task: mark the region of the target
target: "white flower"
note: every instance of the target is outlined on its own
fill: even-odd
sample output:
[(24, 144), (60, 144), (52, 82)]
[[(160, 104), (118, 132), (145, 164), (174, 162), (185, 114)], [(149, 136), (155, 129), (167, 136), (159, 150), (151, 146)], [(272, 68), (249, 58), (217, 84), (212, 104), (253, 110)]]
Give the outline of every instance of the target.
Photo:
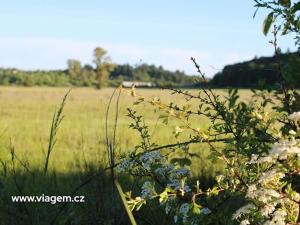
[(176, 224), (178, 220), (178, 216), (176, 214), (174, 217), (174, 221)]
[(275, 209), (275, 206), (278, 204), (266, 204), (260, 211), (262, 215), (266, 217), (273, 213)]
[(144, 168), (148, 170), (150, 170), (152, 165), (153, 165), (158, 162), (162, 162), (164, 159), (160, 152), (158, 151), (153, 151), (151, 152), (147, 152), (142, 155), (139, 159), (142, 163)]
[(268, 162), (269, 163), (273, 163), (275, 162), (274, 158), (273, 158), (269, 156), (260, 157), (256, 154), (252, 154), (251, 158), (249, 162), (247, 162), (247, 164), (251, 164), (264, 163)]
[(240, 225), (249, 225), (250, 224), (249, 220), (245, 219), (247, 220), (242, 220), (240, 223)]
[(180, 168), (179, 168), (172, 170), (171, 179), (178, 179), (190, 176), (191, 175), (191, 171), (189, 169), (182, 167)]
[(251, 160), (246, 164), (253, 164), (257, 163), (258, 157), (258, 155), (256, 154), (252, 154), (251, 156)]
[(274, 212), (273, 212), (271, 219), (266, 221), (263, 225), (286, 225), (285, 220), (285, 219), (287, 215), (287, 213), (283, 210), (278, 210)]
[(170, 172), (174, 169), (174, 166), (172, 165), (160, 165), (162, 166), (156, 169), (155, 170), (154, 172), (158, 175), (162, 177), (169, 176), (167, 175), (171, 173)]
[(186, 222), (188, 217), (188, 213), (190, 209), (190, 205), (187, 203), (183, 203), (180, 207), (179, 212), (182, 216), (182, 219), (184, 223)]
[(266, 157), (262, 157), (257, 160), (257, 163), (275, 163), (276, 158), (274, 158), (270, 156), (264, 156)]
[(203, 208), (202, 210), (201, 208), (201, 213), (206, 215), (211, 213), (211, 210), (208, 208)]
[(190, 176), (191, 176), (191, 172), (189, 169), (182, 167), (180, 167), (172, 170), (169, 176), (169, 180), (170, 182), (166, 185), (168, 186), (175, 190), (183, 189), (184, 192), (188, 192), (192, 190), (191, 189), (188, 185), (184, 183), (184, 185), (182, 188), (182, 183), (181, 181), (185, 179)]
[(296, 147), (297, 142), (293, 139), (291, 140), (284, 140), (280, 142), (274, 144), (273, 148), (270, 150), (269, 155), (273, 157), (273, 158), (277, 158), (283, 160), (283, 159), (287, 159), (287, 156), (293, 154), (298, 154), (296, 155), (300, 156), (300, 149), (297, 145)]
[(251, 210), (256, 208), (256, 206), (254, 204), (250, 203), (240, 208), (234, 213), (232, 217), (233, 219), (237, 219), (243, 215), (244, 214), (248, 214)]
[(132, 162), (130, 158), (129, 158), (127, 159), (126, 159), (122, 161), (121, 162), (118, 166), (117, 168), (119, 172), (123, 172), (128, 170), (128, 168), (129, 170), (132, 164)]
[(181, 214), (187, 214), (189, 211), (190, 207), (188, 203), (183, 203), (180, 208), (179, 211)]
[(295, 112), (291, 114), (288, 116), (288, 119), (295, 121), (298, 121), (300, 118), (300, 112)]
[(172, 208), (171, 205), (166, 205), (165, 210), (166, 214), (170, 214), (168, 213), (170, 212)]
[[(175, 190), (180, 190), (182, 188), (181, 185), (181, 181), (179, 180), (172, 180), (171, 183), (168, 183), (167, 186)], [(188, 192), (192, 190), (191, 189), (187, 184), (184, 184), (183, 190), (184, 192)]]
[(254, 198), (256, 195), (257, 188), (255, 184), (251, 184), (253, 185), (248, 186), (248, 188), (247, 192), (246, 197), (250, 198)]
[(278, 183), (280, 179), (282, 179), (285, 175), (284, 173), (280, 172), (279, 173), (276, 169), (272, 169), (272, 170), (262, 173), (262, 175), (260, 177), (258, 182), (263, 185), (267, 184), (271, 182), (276, 183)]
[(256, 155), (252, 155), (251, 160), (246, 164), (266, 163), (275, 163), (277, 159), (283, 160), (287, 159), (288, 156), (294, 154), (298, 155), (300, 158), (300, 147), (298, 147), (298, 143), (299, 144), (295, 139), (290, 139), (292, 140), (283, 140), (274, 144), (272, 148), (267, 156), (259, 157)]
[(142, 198), (151, 198), (155, 193), (155, 191), (152, 183), (148, 181), (147, 181), (143, 184), (141, 194)]
[(274, 202), (279, 198), (282, 196), (277, 192), (275, 190), (269, 189), (265, 189), (261, 188), (257, 193), (257, 199), (263, 203), (268, 204), (266, 203)]
[(275, 218), (277, 220), (284, 220), (287, 215), (287, 212), (283, 210), (278, 210), (273, 213), (273, 218)]

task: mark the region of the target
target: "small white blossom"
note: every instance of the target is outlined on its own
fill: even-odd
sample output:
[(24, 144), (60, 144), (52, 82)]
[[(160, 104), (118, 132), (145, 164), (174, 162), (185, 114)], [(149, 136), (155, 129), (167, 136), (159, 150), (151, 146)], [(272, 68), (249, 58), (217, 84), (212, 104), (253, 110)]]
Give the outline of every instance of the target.
[(180, 208), (179, 210), (181, 214), (187, 214), (189, 211), (190, 207), (188, 203), (183, 203)]
[(258, 155), (256, 154), (252, 154), (251, 156), (251, 160), (246, 164), (253, 164), (257, 163), (258, 157)]
[(261, 184), (267, 184), (271, 182), (276, 183), (285, 176), (285, 174), (281, 172), (279, 172), (275, 169), (272, 169), (272, 170), (262, 173), (262, 175), (260, 177), (258, 182)]
[(190, 209), (190, 205), (188, 203), (184, 203), (180, 206), (179, 213), (181, 214), (183, 222), (186, 222), (188, 217), (188, 213)]
[(169, 180), (170, 182), (166, 185), (168, 186), (175, 190), (183, 189), (184, 192), (188, 192), (191, 191), (191, 188), (186, 184), (185, 183), (183, 188), (181, 182), (181, 181), (186, 178), (191, 176), (191, 172), (189, 169), (182, 167), (180, 167), (172, 170), (169, 176)]
[(286, 225), (285, 220), (285, 219), (287, 215), (287, 213), (283, 210), (278, 210), (274, 212), (271, 216), (272, 216), (270, 220), (268, 220), (262, 225)]
[(295, 112), (291, 114), (288, 116), (288, 119), (295, 121), (298, 121), (300, 118), (300, 112)]
[(263, 203), (267, 204), (268, 203), (276, 201), (276, 199), (280, 198), (282, 196), (279, 193), (274, 190), (270, 189), (265, 189), (261, 188), (257, 193), (257, 199)]
[(119, 172), (124, 172), (128, 170), (128, 168), (129, 170), (132, 164), (132, 162), (130, 158), (129, 158), (127, 159), (126, 159), (122, 161), (121, 162), (118, 166), (117, 168)]
[(246, 197), (251, 198), (255, 198), (253, 197), (257, 195), (255, 194), (257, 190), (257, 188), (255, 184), (253, 184), (249, 186), (247, 192)]
[(150, 152), (147, 152), (142, 155), (139, 159), (142, 163), (144, 168), (148, 170), (150, 170), (153, 165), (158, 162), (162, 162), (163, 161), (163, 157), (159, 151), (154, 151)]
[(275, 208), (276, 204), (266, 204), (260, 211), (262, 215), (263, 216), (267, 217), (268, 216), (274, 212), (275, 210)]
[(162, 177), (165, 177), (169, 175), (172, 171), (173, 169), (174, 171), (174, 166), (172, 165), (162, 165), (156, 169), (155, 170), (154, 172), (158, 175)]
[(274, 144), (273, 148), (270, 150), (269, 155), (270, 156), (274, 158), (277, 158), (281, 160), (287, 159), (287, 156), (293, 154), (298, 154), (296, 155), (300, 156), (300, 149), (297, 145), (296, 147), (297, 142), (293, 139), (291, 140), (284, 140), (280, 142)]
[(166, 214), (170, 214), (168, 213), (170, 212), (172, 208), (171, 205), (166, 205), (165, 210)]
[(240, 223), (240, 225), (249, 225), (250, 224), (249, 220), (245, 219), (247, 220), (242, 220)]
[(298, 147), (298, 143), (299, 144), (295, 139), (290, 139), (292, 140), (283, 140), (274, 144), (268, 155), (261, 157), (256, 156), (258, 155), (253, 154), (250, 161), (246, 164), (266, 163), (275, 163), (277, 159), (283, 160), (287, 159), (288, 156), (294, 154), (298, 155), (300, 158), (300, 147)]
[(147, 181), (143, 184), (141, 192), (141, 197), (145, 199), (146, 198), (151, 198), (155, 193), (154, 188), (152, 183), (148, 181)]
[(190, 176), (191, 175), (191, 171), (189, 169), (182, 167), (181, 168), (177, 168), (173, 170), (171, 175), (171, 179), (179, 179)]
[(174, 221), (176, 224), (178, 220), (178, 216), (176, 214), (174, 217)]
[(237, 219), (243, 215), (246, 214), (248, 214), (251, 210), (256, 208), (256, 206), (254, 204), (250, 203), (240, 208), (234, 213), (232, 217), (233, 219)]
[(274, 163), (276, 159), (276, 158), (269, 156), (263, 156), (265, 157), (260, 157), (257, 161), (257, 163)]
[[(175, 190), (180, 190), (182, 188), (181, 185), (181, 181), (179, 180), (172, 180), (171, 182), (167, 184), (167, 186)], [(191, 189), (187, 184), (184, 184), (183, 190), (184, 192), (188, 192), (192, 190)]]
[(206, 215), (211, 213), (212, 211), (208, 208), (203, 208), (202, 210), (201, 208), (201, 213)]

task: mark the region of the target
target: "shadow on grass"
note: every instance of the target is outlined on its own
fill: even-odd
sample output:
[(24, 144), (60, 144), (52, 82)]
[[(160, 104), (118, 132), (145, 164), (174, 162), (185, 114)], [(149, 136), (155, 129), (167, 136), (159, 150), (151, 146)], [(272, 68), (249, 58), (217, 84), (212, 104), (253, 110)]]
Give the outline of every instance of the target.
[[(78, 224), (115, 224), (117, 219), (120, 225), (128, 224), (125, 212), (117, 193), (113, 193), (112, 183), (109, 175), (104, 173), (97, 173), (94, 168), (87, 172), (77, 172), (64, 174), (55, 172), (50, 172), (46, 175), (41, 171), (19, 171), (7, 170), (2, 171), (0, 178), (1, 185), (0, 190), (0, 225), (21, 225)], [(51, 199), (44, 196), (70, 196), (84, 196), (84, 202), (71, 202), (67, 203), (59, 202), (55, 203), (54, 197)], [(12, 196), (43, 196), (45, 202), (28, 202), (24, 203), (12, 201)], [(75, 200), (83, 201), (82, 197)]]
[[(15, 170), (8, 166), (3, 166), (0, 176), (0, 225), (54, 225), (58, 224), (95, 225), (103, 224), (112, 225), (121, 225), (130, 224), (120, 198), (114, 188), (109, 173), (97, 172), (103, 170), (89, 166), (87, 170), (64, 174), (56, 172), (50, 172), (46, 175), (40, 170), (30, 170), (22, 169)], [(149, 203), (140, 211), (134, 213), (136, 219), (138, 224), (173, 224), (173, 216), (165, 216), (165, 210), (157, 203)], [(122, 174), (119, 179), (124, 191), (129, 190), (137, 191), (140, 187), (142, 183), (139, 179), (138, 181)], [(84, 196), (84, 202), (71, 202), (67, 203), (59, 202), (53, 204), (55, 199), (50, 200), (45, 196), (71, 196)], [(41, 196), (44, 195), (44, 202), (12, 202), (12, 196)], [(210, 185), (213, 181), (209, 178), (198, 178), (203, 184)]]

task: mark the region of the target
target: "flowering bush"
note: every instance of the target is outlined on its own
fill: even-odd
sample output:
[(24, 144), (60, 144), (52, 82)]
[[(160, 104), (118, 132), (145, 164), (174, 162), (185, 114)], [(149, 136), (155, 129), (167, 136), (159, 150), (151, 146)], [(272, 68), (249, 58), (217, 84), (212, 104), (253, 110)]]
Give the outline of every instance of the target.
[[(266, 91), (254, 91), (250, 102), (238, 101), (238, 90), (231, 90), (223, 97), (217, 95), (211, 90), (204, 90), (197, 95), (174, 89), (174, 93), (194, 98), (201, 102), (200, 108), (205, 106), (206, 110), (197, 112), (185, 106), (180, 108), (171, 104), (166, 104), (158, 99), (147, 101), (152, 105), (159, 108), (163, 118), (167, 117), (174, 118), (180, 122), (180, 134), (177, 127), (173, 135), (180, 135), (185, 132), (191, 132), (187, 141), (165, 146), (159, 146), (151, 142), (148, 128), (144, 123), (143, 118), (130, 109), (128, 114), (135, 122), (130, 126), (141, 134), (142, 141), (129, 156), (119, 164), (119, 170), (141, 178), (146, 178), (141, 188), (141, 195), (134, 198), (127, 194), (128, 203), (131, 210), (138, 210), (149, 201), (157, 199), (164, 208), (166, 214), (173, 217), (173, 222), (180, 224), (212, 224), (215, 220), (214, 213), (218, 211), (217, 206), (212, 204), (210, 200), (223, 199), (225, 195), (232, 197), (238, 193), (244, 198), (245, 204), (232, 215), (232, 220), (238, 221), (242, 224), (297, 224), (299, 220), (299, 210), (300, 196), (299, 192), (300, 152), (299, 130), (300, 112), (294, 112), (289, 115), (282, 109), (286, 107), (283, 100), (281, 108), (278, 102), (274, 102), (272, 95), (279, 98), (280, 94)], [(226, 171), (216, 177), (216, 184), (206, 190), (202, 190), (199, 183), (192, 183), (190, 167), (192, 154), (187, 150), (187, 146), (194, 143), (200, 143), (208, 145), (211, 151), (210, 159), (221, 159), (226, 165)], [(210, 118), (212, 122), (206, 134), (193, 126), (188, 120), (192, 114), (197, 116), (204, 115)], [(183, 158), (171, 158), (169, 153), (177, 150), (185, 153)], [(289, 108), (296, 103), (297, 97), (292, 97)], [(267, 110), (271, 105), (277, 110), (271, 113)], [(289, 93), (293, 95), (293, 91)]]
[[(134, 122), (129, 126), (139, 132), (142, 141), (119, 165), (119, 171), (128, 173), (139, 178), (142, 183), (140, 195), (134, 197), (128, 192), (126, 196), (130, 210), (138, 210), (148, 202), (157, 199), (168, 217), (172, 217), (172, 223), (179, 224), (220, 224), (227, 215), (220, 213), (220, 209), (227, 200), (238, 196), (243, 200), (243, 204), (230, 216), (232, 223), (249, 224), (299, 224), (300, 182), (300, 129), (300, 97), (298, 93), (287, 85), (278, 60), (280, 90), (252, 90), (251, 99), (247, 101), (239, 98), (238, 90), (229, 89), (225, 95), (216, 94), (212, 89), (202, 89), (196, 95), (194, 92), (170, 89), (173, 94), (184, 96), (187, 103), (181, 106), (174, 103), (167, 103), (158, 98), (147, 99), (138, 95), (133, 87), (131, 92), (136, 99), (135, 105), (143, 103), (148, 104), (157, 109), (163, 122), (167, 124), (171, 120), (177, 121), (177, 125), (173, 133), (176, 139), (185, 133), (188, 139), (182, 142), (161, 146), (152, 142), (148, 127), (145, 123), (142, 116), (132, 109), (128, 109), (128, 115)], [(192, 179), (190, 168), (194, 154), (189, 151), (189, 145), (196, 144), (209, 146), (211, 160), (222, 160), (225, 165), (225, 170), (215, 178), (215, 185), (204, 189), (199, 182)], [(282, 19), (289, 19), (285, 16), (292, 7), (294, 18), (290, 27), (286, 27), (286, 32), (293, 31), (299, 22), (298, 13), (300, 2), (292, 4), (288, 1), (271, 2), (257, 1), (257, 7), (265, 7), (274, 11), (272, 15), (282, 15)], [(205, 131), (197, 126), (197, 119), (207, 117), (210, 121), (209, 127)], [(205, 78), (196, 61), (192, 59), (199, 73)], [(277, 32), (276, 27), (274, 32), (275, 39), (273, 43), (277, 52), (276, 36)], [(174, 157), (174, 152), (180, 152), (182, 157)], [(279, 8), (272, 8), (275, 4)]]

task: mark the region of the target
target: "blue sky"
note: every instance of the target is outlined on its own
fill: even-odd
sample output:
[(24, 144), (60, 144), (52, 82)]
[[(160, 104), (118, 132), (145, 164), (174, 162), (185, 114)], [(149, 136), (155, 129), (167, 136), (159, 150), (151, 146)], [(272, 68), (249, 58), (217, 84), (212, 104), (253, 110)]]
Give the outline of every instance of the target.
[[(190, 0), (157, 0), (139, 1), (135, 0), (119, 1), (88, 0), (82, 1), (72, 0), (28, 0), (24, 1), (13, 0), (9, 1), (1, 1), (0, 14), (0, 66), (27, 69), (66, 69), (66, 61), (71, 58), (81, 60), (83, 64), (92, 62), (92, 51), (97, 45), (106, 48), (114, 63), (129, 63), (133, 65), (143, 62), (159, 65), (171, 70), (179, 69), (191, 74), (197, 73), (189, 59), (192, 56), (196, 58), (206, 74), (211, 76), (222, 69), (224, 65), (250, 59), (256, 56), (265, 56), (274, 54), (272, 47), (268, 42), (272, 36), (264, 37), (261, 31), (263, 19), (267, 12), (262, 10), (258, 12), (257, 17), (253, 19), (254, 7), (254, 0), (224, 0), (212, 1)], [(295, 49), (292, 38), (279, 38), (279, 43), (284, 51), (288, 48)]]

